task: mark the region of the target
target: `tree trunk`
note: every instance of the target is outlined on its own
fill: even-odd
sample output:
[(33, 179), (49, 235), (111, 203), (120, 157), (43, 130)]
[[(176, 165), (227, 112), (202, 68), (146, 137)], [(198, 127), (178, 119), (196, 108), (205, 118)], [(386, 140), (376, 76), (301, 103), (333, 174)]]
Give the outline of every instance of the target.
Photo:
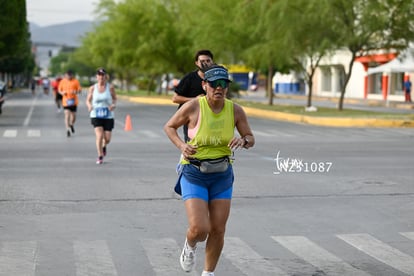
[(313, 82), (312, 78), (309, 78), (308, 85), (308, 94), (307, 103), (307, 107), (311, 107), (312, 105), (312, 92)]
[(343, 87), (341, 89), (341, 93), (338, 104), (338, 110), (341, 111), (343, 110), (343, 105), (344, 97), (346, 90), (347, 85), (351, 77), (353, 65), (356, 57), (356, 52), (352, 52), (351, 50), (352, 54), (351, 60), (348, 67), (348, 73), (345, 74), (345, 79)]
[(267, 84), (267, 90), (269, 97), (269, 101), (268, 103), (270, 106), (273, 105), (273, 100), (274, 96), (272, 84), (272, 80), (274, 73), (274, 69), (272, 65), (269, 65), (268, 71)]
[(146, 94), (150, 95), (151, 94), (153, 85), (156, 78), (156, 75), (151, 75), (150, 81), (148, 83), (148, 87), (147, 89), (148, 93)]
[(127, 94), (130, 92), (130, 83), (127, 77), (125, 81), (125, 82)]
[(166, 84), (165, 91), (165, 95), (168, 95), (169, 88), (170, 80), (169, 74), (166, 74)]
[(343, 104), (345, 91), (345, 87), (341, 89), (341, 94), (339, 100), (338, 106), (338, 110), (341, 111), (343, 110)]

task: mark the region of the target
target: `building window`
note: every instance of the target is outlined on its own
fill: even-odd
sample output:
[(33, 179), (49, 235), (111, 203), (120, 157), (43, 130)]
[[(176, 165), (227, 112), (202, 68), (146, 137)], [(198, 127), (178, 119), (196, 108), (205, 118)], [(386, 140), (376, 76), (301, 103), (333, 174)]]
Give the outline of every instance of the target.
[(322, 75), (321, 90), (324, 91), (331, 91), (332, 89), (332, 77), (331, 68), (329, 67), (322, 67), (321, 70)]
[(371, 75), (369, 78), (369, 93), (372, 94), (376, 94), (381, 95), (382, 93), (382, 73), (378, 73)]
[(391, 89), (390, 94), (393, 95), (404, 95), (403, 82), (404, 84), (404, 73), (394, 73), (396, 74), (392, 74), (393, 78), (393, 89)]

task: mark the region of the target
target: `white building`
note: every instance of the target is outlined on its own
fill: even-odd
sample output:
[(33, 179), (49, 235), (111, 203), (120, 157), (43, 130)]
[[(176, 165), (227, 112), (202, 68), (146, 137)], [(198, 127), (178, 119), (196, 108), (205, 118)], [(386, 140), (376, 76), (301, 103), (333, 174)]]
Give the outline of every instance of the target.
[(36, 42), (32, 44), (32, 52), (34, 53), (36, 65), (40, 68), (40, 76), (42, 77), (46, 77), (50, 75), (50, 73), (48, 69), (49, 67), (51, 58), (58, 55), (61, 50), (63, 46), (57, 44), (45, 42)]
[[(408, 79), (414, 80), (414, 56), (410, 51), (414, 52), (414, 49), (409, 49), (401, 53), (379, 52), (375, 54), (357, 57), (353, 65), (351, 77), (346, 87), (345, 98), (399, 101), (405, 101), (405, 94), (403, 86), (404, 81)], [(326, 56), (320, 61), (319, 65), (314, 74), (312, 91), (314, 96), (339, 98), (343, 87), (345, 83), (345, 73), (347, 73), (351, 59), (351, 52), (344, 50), (337, 50), (334, 55)], [(289, 74), (282, 74), (277, 71), (273, 78), (273, 88), (275, 93), (290, 94), (308, 94), (307, 87), (302, 79), (293, 72)]]
[[(345, 98), (369, 99), (382, 100), (405, 101), (403, 86), (404, 80), (408, 78), (414, 71), (414, 67), (410, 70), (403, 71), (405, 69), (386, 71), (379, 71), (372, 74), (368, 74), (369, 69), (389, 62), (397, 58), (398, 53), (377, 53), (379, 54), (369, 55), (357, 58), (354, 63), (351, 76), (346, 88)], [(345, 72), (347, 72), (351, 57), (351, 52), (342, 50), (336, 52), (334, 55), (323, 58), (320, 63), (315, 73), (313, 91), (313, 95), (329, 97), (339, 97), (341, 89), (345, 81)], [(411, 58), (410, 55), (402, 59)]]

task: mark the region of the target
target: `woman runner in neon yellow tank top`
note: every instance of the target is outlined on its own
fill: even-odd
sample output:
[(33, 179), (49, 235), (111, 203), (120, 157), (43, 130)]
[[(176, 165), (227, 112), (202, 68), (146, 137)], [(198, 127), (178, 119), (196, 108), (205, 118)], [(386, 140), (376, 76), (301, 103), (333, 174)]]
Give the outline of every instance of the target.
[[(175, 191), (182, 195), (189, 223), (183, 250), (180, 257), (180, 263), (184, 271), (189, 272), (195, 267), (195, 254), (197, 242), (206, 241), (204, 268), (202, 276), (213, 276), (223, 247), (226, 224), (230, 210), (234, 176), (231, 162), (229, 158), (233, 150), (240, 148), (249, 148), (254, 145), (255, 141), (245, 113), (241, 107), (226, 98), (230, 81), (227, 70), (223, 66), (214, 65), (205, 71), (205, 78), (202, 83), (207, 96), (200, 96), (184, 104), (169, 120), (164, 127), (165, 132), (174, 145), (180, 150), (182, 155), (180, 172)], [(188, 123), (190, 141), (186, 143), (177, 133), (177, 129)], [(236, 128), (239, 135), (234, 134)]]

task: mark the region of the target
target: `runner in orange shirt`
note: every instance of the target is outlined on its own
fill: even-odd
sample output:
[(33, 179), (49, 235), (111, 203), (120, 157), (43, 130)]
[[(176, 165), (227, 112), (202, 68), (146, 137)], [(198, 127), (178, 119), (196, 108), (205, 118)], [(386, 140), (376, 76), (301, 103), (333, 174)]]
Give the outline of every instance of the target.
[(65, 116), (65, 122), (67, 137), (69, 137), (75, 132), (74, 125), (76, 120), (76, 116), (78, 101), (78, 95), (81, 91), (81, 87), (79, 81), (75, 78), (72, 70), (68, 70), (65, 75), (65, 78), (61, 80), (59, 84), (58, 91), (63, 97), (62, 102), (63, 107)]

